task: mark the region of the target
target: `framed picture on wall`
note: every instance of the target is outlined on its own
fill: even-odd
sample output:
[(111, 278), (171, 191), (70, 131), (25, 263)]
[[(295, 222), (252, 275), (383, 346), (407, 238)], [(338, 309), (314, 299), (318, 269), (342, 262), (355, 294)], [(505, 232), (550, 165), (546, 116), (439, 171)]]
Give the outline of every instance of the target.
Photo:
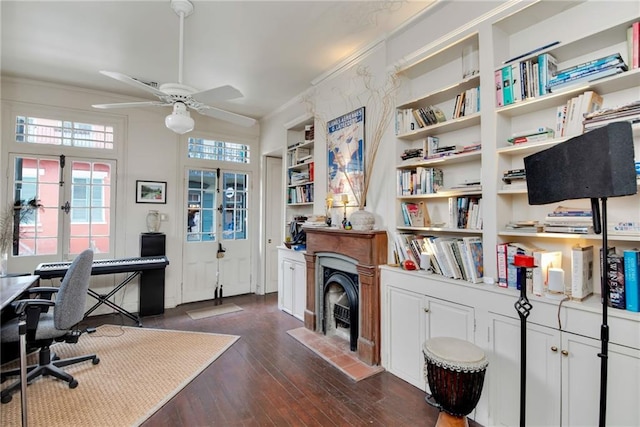
[(166, 204), (166, 193), (167, 183), (165, 182), (136, 180), (136, 203)]
[(359, 202), (358, 197), (361, 197), (364, 180), (364, 172), (365, 160), (364, 156), (365, 118), (365, 108), (361, 107), (353, 111), (327, 122), (328, 168), (328, 193), (338, 200), (348, 200), (347, 206), (358, 206)]

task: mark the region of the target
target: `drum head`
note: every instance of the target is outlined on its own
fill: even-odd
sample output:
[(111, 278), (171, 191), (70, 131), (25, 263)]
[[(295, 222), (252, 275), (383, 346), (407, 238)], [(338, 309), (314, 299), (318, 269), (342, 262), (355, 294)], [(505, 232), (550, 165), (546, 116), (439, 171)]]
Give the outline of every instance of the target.
[(467, 341), (450, 337), (436, 337), (425, 342), (423, 349), (426, 358), (430, 360), (434, 363), (441, 366), (449, 366), (457, 369), (466, 370), (471, 370), (484, 369), (488, 365), (488, 361), (483, 350), (477, 346)]

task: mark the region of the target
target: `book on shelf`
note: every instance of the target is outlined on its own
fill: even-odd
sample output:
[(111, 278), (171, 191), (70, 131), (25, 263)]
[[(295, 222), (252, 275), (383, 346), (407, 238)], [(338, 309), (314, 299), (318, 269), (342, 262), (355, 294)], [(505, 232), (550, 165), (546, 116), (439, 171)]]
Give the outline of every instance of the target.
[(514, 231), (519, 232), (525, 232), (536, 233), (543, 232), (543, 225), (537, 221), (533, 220), (528, 221), (512, 221), (506, 224), (505, 229)]
[(622, 64), (624, 65), (624, 61), (619, 53), (615, 53), (609, 55), (588, 61), (562, 70), (558, 70), (550, 80), (548, 85), (552, 86), (556, 83), (587, 73)]
[(564, 135), (565, 124), (566, 118), (567, 105), (563, 104), (556, 108), (556, 119), (555, 136), (560, 137)]
[(515, 63), (511, 65), (511, 74), (512, 78), (511, 82), (511, 86), (513, 90), (513, 102), (517, 102), (522, 100), (526, 98), (526, 92), (524, 89), (526, 82), (526, 76), (522, 69), (521, 64), (523, 63)]
[(552, 130), (545, 133), (541, 133), (533, 135), (527, 136), (521, 136), (508, 139), (508, 142), (513, 145), (521, 144), (526, 143), (539, 142), (553, 140), (555, 136), (555, 131)]
[(622, 65), (613, 67), (595, 70), (570, 79), (565, 80), (552, 85), (551, 83), (549, 84), (550, 90), (553, 93), (561, 91), (573, 86), (618, 74), (619, 74), (627, 70), (626, 66), (623, 63)]
[(540, 95), (548, 94), (548, 83), (551, 78), (557, 73), (557, 60), (552, 54), (548, 53), (544, 53), (538, 56), (538, 66), (539, 80), (538, 91)]
[(529, 292), (531, 292), (533, 286), (532, 282), (533, 278), (532, 273), (532, 269), (528, 269), (526, 279), (527, 283), (524, 284), (519, 282), (519, 277), (517, 273), (517, 268), (514, 264), (515, 254), (533, 256), (534, 252), (537, 248), (518, 242), (511, 242), (506, 244), (507, 279), (506, 277), (507, 287), (516, 289), (520, 289), (524, 285)]
[(511, 84), (513, 79), (512, 74), (512, 69), (510, 65), (508, 65), (502, 68), (502, 83), (503, 103), (504, 107), (513, 103), (513, 88)]
[(631, 249), (623, 251), (624, 260), (626, 309), (635, 312), (640, 312), (640, 251), (637, 249)]
[(439, 138), (434, 136), (429, 136), (423, 140), (423, 152), (425, 157), (428, 158), (432, 156), (435, 152), (435, 151), (439, 146)]
[(544, 225), (544, 232), (551, 233), (556, 233), (579, 234), (593, 234), (594, 232), (593, 226), (589, 225), (589, 226), (584, 225), (584, 226), (575, 225), (571, 226), (561, 225)]
[(572, 270), (571, 291), (571, 298), (577, 300), (582, 300), (593, 294), (594, 282), (594, 278), (593, 274), (594, 268), (594, 247), (591, 245), (588, 246), (576, 245), (571, 248), (571, 266)]
[(501, 107), (504, 105), (503, 96), (503, 92), (502, 83), (503, 85), (502, 69), (499, 69), (494, 72), (495, 89), (496, 95), (496, 107)]
[[(629, 61), (632, 69), (636, 69), (640, 67), (640, 21), (635, 21), (630, 28), (631, 32), (630, 38), (630, 42), (627, 43), (631, 46), (630, 50)], [(629, 32), (628, 35), (629, 38)]]
[(607, 286), (607, 291), (609, 296), (608, 301), (610, 307), (626, 310), (625, 288), (624, 265), (624, 259), (622, 254), (612, 253), (607, 256), (608, 271), (606, 280)]
[(548, 288), (549, 268), (562, 268), (562, 251), (549, 251), (537, 248), (533, 251), (534, 263), (536, 268), (532, 269), (532, 293), (537, 296), (542, 296), (547, 293)]
[(508, 287), (507, 278), (507, 243), (499, 243), (496, 245), (497, 263), (497, 285), (500, 287)]
[(478, 283), (482, 282), (484, 271), (483, 250), (481, 237), (477, 236), (467, 236), (462, 238), (463, 241), (466, 248), (466, 252), (467, 260), (470, 265), (470, 276), (469, 280), (473, 283)]

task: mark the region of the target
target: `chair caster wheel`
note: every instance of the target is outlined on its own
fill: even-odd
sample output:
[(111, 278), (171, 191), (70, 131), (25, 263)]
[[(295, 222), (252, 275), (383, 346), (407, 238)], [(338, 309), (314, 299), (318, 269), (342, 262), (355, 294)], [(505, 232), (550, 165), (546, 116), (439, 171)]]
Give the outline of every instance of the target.
[(8, 403), (12, 400), (12, 396), (11, 394), (7, 394), (9, 395), (2, 396), (1, 401), (3, 404)]
[(78, 381), (74, 379), (73, 380), (69, 382), (69, 388), (72, 389), (76, 388), (78, 385)]
[(100, 359), (96, 357), (96, 358), (93, 359), (92, 362), (93, 365), (96, 365), (100, 363)]

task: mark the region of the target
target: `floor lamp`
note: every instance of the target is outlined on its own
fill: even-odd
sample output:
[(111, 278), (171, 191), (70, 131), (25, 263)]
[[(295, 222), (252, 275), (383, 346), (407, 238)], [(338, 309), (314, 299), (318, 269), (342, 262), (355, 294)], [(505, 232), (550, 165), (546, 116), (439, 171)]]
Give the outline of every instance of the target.
[(634, 162), (634, 145), (631, 124), (627, 122), (616, 122), (570, 139), (563, 143), (524, 158), (529, 204), (540, 205), (572, 199), (590, 199), (595, 234), (602, 233), (601, 298), (602, 306), (601, 351), (598, 355), (601, 361), (599, 417), (599, 426), (606, 426), (606, 420), (608, 352), (609, 330), (607, 320), (608, 294), (607, 281), (608, 264), (606, 255), (608, 246), (607, 233), (607, 198), (637, 194), (637, 186)]

